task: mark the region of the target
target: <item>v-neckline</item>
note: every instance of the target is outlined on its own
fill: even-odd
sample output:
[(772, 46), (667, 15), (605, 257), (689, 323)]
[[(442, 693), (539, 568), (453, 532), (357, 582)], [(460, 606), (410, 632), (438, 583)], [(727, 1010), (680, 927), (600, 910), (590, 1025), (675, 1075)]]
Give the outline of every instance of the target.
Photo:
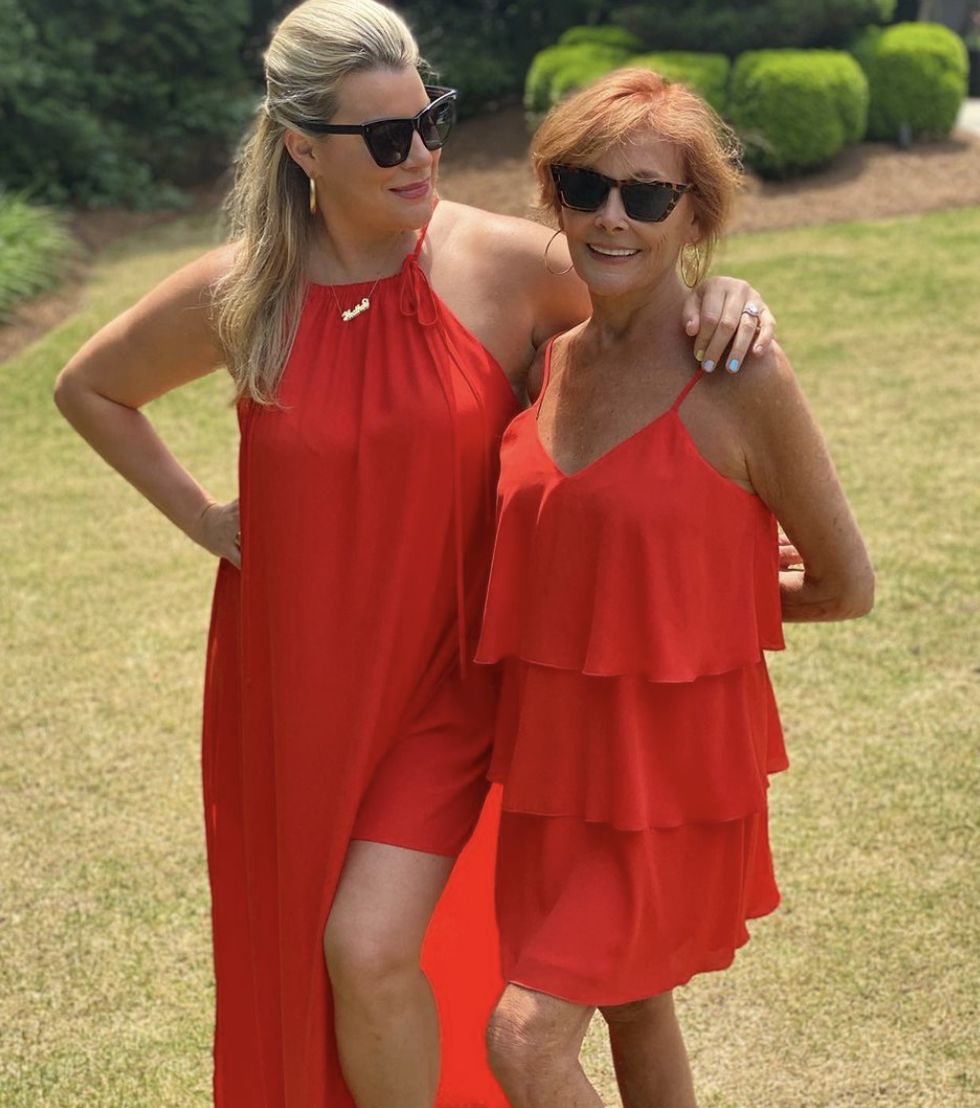
[(610, 447), (585, 465), (574, 471), (570, 472), (561, 467), (546, 447), (540, 434), (539, 415), (541, 405), (550, 383), (554, 342), (560, 336), (556, 334), (549, 339), (545, 351), (545, 361), (542, 388), (535, 402), (527, 411), (534, 419), (534, 435), (539, 451), (559, 478), (566, 481), (571, 481), (586, 473), (671, 415), (679, 417), (678, 408), (689, 392), (700, 378), (703, 371), (698, 371), (687, 383), (670, 407)]
[(560, 479), (567, 481), (574, 480), (591, 470), (661, 422), (668, 416), (677, 414), (675, 409), (671, 407), (642, 426), (575, 471), (570, 472), (562, 468), (548, 450), (541, 438), (536, 409), (528, 409), (529, 413), (534, 416), (534, 435), (539, 451)]

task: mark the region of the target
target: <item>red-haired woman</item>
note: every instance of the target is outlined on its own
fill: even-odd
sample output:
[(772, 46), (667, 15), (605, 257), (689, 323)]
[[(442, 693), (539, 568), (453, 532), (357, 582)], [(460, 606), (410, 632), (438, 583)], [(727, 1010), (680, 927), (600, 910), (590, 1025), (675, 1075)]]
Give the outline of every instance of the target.
[[(478, 661), (503, 663), (504, 685), (491, 777), (504, 785), (497, 891), (506, 988), (490, 1027), (491, 1063), (514, 1108), (584, 1108), (602, 1103), (578, 1064), (579, 1049), (595, 1007), (607, 1018), (621, 1091), (626, 1108), (690, 1108), (696, 1101), (670, 991), (697, 973), (726, 967), (747, 938), (746, 920), (772, 912), (778, 903), (767, 837), (766, 777), (787, 762), (762, 650), (783, 647), (781, 621), (847, 619), (871, 610), (874, 571), (824, 445), (783, 353), (775, 346), (752, 374), (726, 383), (704, 376), (674, 320), (687, 292), (681, 274), (702, 275), (728, 215), (738, 181), (731, 134), (701, 98), (642, 69), (615, 73), (553, 110), (535, 138), (532, 155), (544, 202), (556, 212), (576, 269), (592, 296), (592, 317), (550, 340), (530, 371), (533, 406), (515, 418), (504, 435), (494, 558)], [(780, 572), (777, 518), (801, 555), (805, 570)]]

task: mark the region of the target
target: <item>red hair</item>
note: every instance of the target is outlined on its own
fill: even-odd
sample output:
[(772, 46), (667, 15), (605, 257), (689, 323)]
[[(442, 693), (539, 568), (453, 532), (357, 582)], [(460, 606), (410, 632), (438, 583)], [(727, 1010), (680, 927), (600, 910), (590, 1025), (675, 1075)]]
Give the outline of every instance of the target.
[(693, 206), (701, 237), (695, 248), (697, 260), (695, 285), (704, 278), (716, 245), (729, 218), (741, 180), (740, 148), (734, 132), (699, 95), (644, 68), (618, 69), (551, 109), (532, 140), (531, 155), (542, 207), (558, 215), (561, 206), (549, 167), (555, 163), (588, 167), (609, 150), (626, 146), (638, 137), (651, 137), (673, 144), (681, 155), (685, 181), (695, 187), (686, 194)]

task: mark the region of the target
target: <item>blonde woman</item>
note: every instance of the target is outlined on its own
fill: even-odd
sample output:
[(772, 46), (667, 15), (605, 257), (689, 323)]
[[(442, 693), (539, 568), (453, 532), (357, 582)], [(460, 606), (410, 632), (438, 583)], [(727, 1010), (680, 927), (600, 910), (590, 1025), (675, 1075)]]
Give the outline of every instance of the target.
[[(445, 1061), (439, 1103), (503, 1104), (483, 1055), (484, 1023), (498, 991), (489, 900), (493, 827), (467, 852), (449, 891), (449, 916), (428, 928), (458, 857), (483, 807), (495, 691), (492, 678), (471, 664), (493, 541), (493, 491), (499, 438), (524, 397), (524, 376), (538, 346), (552, 334), (581, 320), (589, 307), (583, 284), (571, 273), (553, 276), (544, 261), (550, 233), (540, 226), (434, 200), (441, 149), (453, 122), (454, 92), (422, 86), (417, 47), (398, 15), (371, 0), (310, 0), (277, 28), (266, 57), (268, 91), (245, 149), (232, 202), (234, 232), (229, 245), (205, 255), (162, 283), (88, 342), (61, 373), (57, 404), (92, 446), (191, 539), (219, 558), (205, 689), (204, 790), (217, 978), (215, 1101), (222, 1108), (423, 1108), (433, 1104), (440, 1076), (440, 1031), (433, 991), (419, 964), (426, 929), (434, 946), (426, 964), (439, 995)], [(241, 500), (219, 505), (176, 461), (140, 410), (150, 399), (227, 365), (238, 391)], [(693, 346), (715, 362), (730, 339), (740, 360), (751, 342), (765, 349), (773, 326), (763, 309), (757, 335), (755, 317), (742, 313), (753, 290), (724, 278), (709, 284), (662, 331), (698, 334)], [(570, 267), (567, 250), (556, 241), (547, 260), (559, 274)]]

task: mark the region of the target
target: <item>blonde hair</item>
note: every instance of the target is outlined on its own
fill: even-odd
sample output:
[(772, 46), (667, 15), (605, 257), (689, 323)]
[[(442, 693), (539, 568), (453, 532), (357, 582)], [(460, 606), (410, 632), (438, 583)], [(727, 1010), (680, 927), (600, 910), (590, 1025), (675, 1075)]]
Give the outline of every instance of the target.
[(316, 223), (309, 211), (309, 178), (290, 156), (283, 141), (286, 128), (303, 131), (297, 120), (329, 121), (338, 109), (338, 85), (347, 75), (375, 68), (418, 68), (420, 61), (418, 47), (407, 25), (396, 13), (373, 0), (307, 0), (282, 19), (265, 54), (266, 95), (258, 108), (256, 120), (239, 153), (235, 182), (226, 204), (230, 238), (239, 244), (231, 270), (216, 286), (216, 327), (239, 398), (248, 397), (262, 404), (272, 403), (298, 327), (305, 290), (305, 269)]
[(723, 232), (741, 182), (740, 148), (734, 132), (701, 97), (647, 69), (629, 68), (617, 70), (551, 109), (532, 140), (531, 159), (538, 184), (541, 207), (557, 215), (562, 208), (549, 167), (555, 163), (587, 167), (609, 150), (625, 146), (646, 133), (675, 145), (683, 159), (684, 182), (695, 186), (688, 193), (702, 234), (692, 249), (694, 258), (693, 277), (684, 279), (692, 288), (705, 278), (716, 245)]

